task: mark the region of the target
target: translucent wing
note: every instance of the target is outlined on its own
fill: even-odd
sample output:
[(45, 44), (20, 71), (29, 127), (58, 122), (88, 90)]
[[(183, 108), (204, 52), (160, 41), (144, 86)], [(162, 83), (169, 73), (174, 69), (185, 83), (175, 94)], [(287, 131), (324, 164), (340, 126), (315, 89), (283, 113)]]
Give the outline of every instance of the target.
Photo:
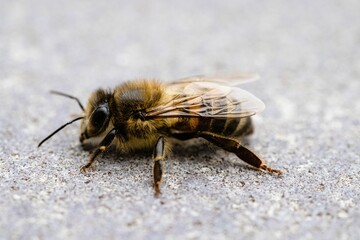
[(170, 97), (169, 101), (165, 104), (148, 109), (145, 114), (146, 117), (179, 117), (183, 116), (196, 117), (225, 118), (236, 118), (247, 117), (263, 110), (265, 106), (263, 102), (250, 93), (239, 88), (226, 86), (214, 82), (198, 81), (188, 83), (184, 82), (171, 84), (167, 87), (167, 93)]
[(176, 80), (170, 83), (173, 85), (181, 84), (185, 84), (197, 82), (212, 82), (221, 84), (227, 86), (234, 86), (245, 83), (251, 82), (257, 80), (259, 77), (259, 75), (255, 73), (238, 73), (240, 74), (228, 75), (216, 75), (210, 76), (200, 75), (188, 77)]

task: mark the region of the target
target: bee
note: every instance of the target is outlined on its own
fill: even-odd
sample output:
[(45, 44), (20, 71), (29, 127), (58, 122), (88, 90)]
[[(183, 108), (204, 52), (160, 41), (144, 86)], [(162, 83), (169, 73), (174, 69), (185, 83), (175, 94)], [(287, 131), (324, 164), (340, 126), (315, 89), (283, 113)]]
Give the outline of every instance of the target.
[(185, 78), (168, 83), (149, 79), (129, 81), (118, 86), (113, 90), (99, 89), (92, 93), (85, 108), (77, 98), (67, 94), (53, 91), (53, 93), (75, 99), (83, 111), (83, 115), (63, 125), (39, 143), (39, 147), (60, 130), (76, 121), (81, 120), (80, 139), (81, 144), (88, 140), (95, 139), (102, 139), (91, 155), (87, 163), (79, 168), (83, 172), (89, 170), (99, 155), (107, 150), (113, 145), (118, 149), (124, 151), (134, 151), (142, 149), (153, 149), (153, 185), (156, 196), (161, 193), (161, 186), (164, 170), (164, 157), (169, 153), (171, 145), (167, 139), (172, 138), (183, 140), (187, 140), (195, 138), (202, 138), (219, 147), (238, 156), (241, 160), (262, 171), (282, 175), (281, 171), (270, 168), (257, 154), (241, 144), (241, 139), (254, 131), (251, 117), (265, 108), (264, 103), (252, 94), (234, 85), (256, 78), (255, 74), (245, 74), (234, 77), (215, 77), (197, 76)]

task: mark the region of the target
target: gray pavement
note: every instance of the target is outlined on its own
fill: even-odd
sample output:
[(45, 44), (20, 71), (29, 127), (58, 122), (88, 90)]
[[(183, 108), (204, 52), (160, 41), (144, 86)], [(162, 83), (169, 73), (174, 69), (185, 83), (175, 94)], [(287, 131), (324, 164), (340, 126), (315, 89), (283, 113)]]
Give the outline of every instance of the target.
[[(1, 102), (0, 121), (0, 239), (266, 239), (358, 239), (360, 234), (360, 156), (360, 40), (359, 1), (332, 0), (328, 1), (168, 1), (2, 1), (0, 11), (0, 96)], [(169, 80), (196, 74), (235, 73), (242, 71), (254, 71), (261, 75), (261, 80), (243, 86), (264, 101), (268, 108), (254, 119), (256, 131), (247, 141), (272, 167), (283, 170), (284, 176), (280, 178), (259, 172), (247, 166), (232, 155), (199, 141), (176, 145), (172, 156), (167, 159), (163, 196), (154, 198), (151, 186), (151, 159), (149, 154), (122, 155), (112, 151), (101, 158), (94, 171), (84, 175), (78, 169), (87, 159), (89, 153), (81, 149), (78, 140), (79, 124), (69, 127), (38, 149), (36, 145), (47, 134), (80, 112), (76, 102), (48, 94), (51, 88), (78, 96), (84, 103), (92, 91), (99, 87), (113, 87), (128, 79), (148, 77)]]

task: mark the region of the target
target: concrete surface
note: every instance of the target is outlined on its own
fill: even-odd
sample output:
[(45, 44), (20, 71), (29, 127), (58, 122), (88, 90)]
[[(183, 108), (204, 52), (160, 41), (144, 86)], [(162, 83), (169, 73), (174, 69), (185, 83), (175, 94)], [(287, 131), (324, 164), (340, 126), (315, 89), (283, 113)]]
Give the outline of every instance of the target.
[[(0, 81), (1, 106), (0, 139), (1, 143), (0, 162), (0, 239), (263, 239), (358, 239), (360, 232), (359, 186), (360, 164), (359, 156), (360, 148), (360, 40), (359, 1), (334, 0), (324, 1), (115, 1), (3, 1), (0, 10)], [(85, 175), (79, 172), (79, 168), (87, 159), (88, 153), (80, 148), (78, 140), (78, 124), (67, 128), (38, 150), (36, 145), (47, 134), (80, 112), (76, 102), (48, 94), (51, 89), (73, 93), (85, 102), (90, 92), (101, 86), (112, 87), (125, 80), (143, 77), (152, 77), (168, 80), (195, 74), (232, 73), (240, 71), (256, 71), (262, 76), (262, 80), (243, 86), (266, 102), (267, 109), (255, 119), (256, 132), (248, 141), (251, 147), (264, 157), (270, 165), (283, 170), (284, 176), (279, 178), (253, 170), (231, 155), (202, 143), (176, 146), (166, 165), (166, 179), (161, 198), (154, 198), (151, 186), (151, 161), (148, 155), (121, 155), (111, 152), (102, 157), (94, 171)]]

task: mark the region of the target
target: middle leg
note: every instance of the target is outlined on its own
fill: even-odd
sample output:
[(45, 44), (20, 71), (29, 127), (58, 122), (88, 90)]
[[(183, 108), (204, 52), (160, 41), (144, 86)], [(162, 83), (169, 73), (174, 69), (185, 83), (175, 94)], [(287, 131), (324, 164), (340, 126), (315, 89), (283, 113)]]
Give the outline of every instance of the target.
[(163, 162), (165, 155), (164, 139), (161, 135), (158, 139), (154, 149), (153, 156), (154, 165), (153, 168), (153, 178), (154, 182), (153, 184), (155, 192), (156, 197), (157, 196), (161, 194), (160, 187), (162, 180), (164, 169)]

